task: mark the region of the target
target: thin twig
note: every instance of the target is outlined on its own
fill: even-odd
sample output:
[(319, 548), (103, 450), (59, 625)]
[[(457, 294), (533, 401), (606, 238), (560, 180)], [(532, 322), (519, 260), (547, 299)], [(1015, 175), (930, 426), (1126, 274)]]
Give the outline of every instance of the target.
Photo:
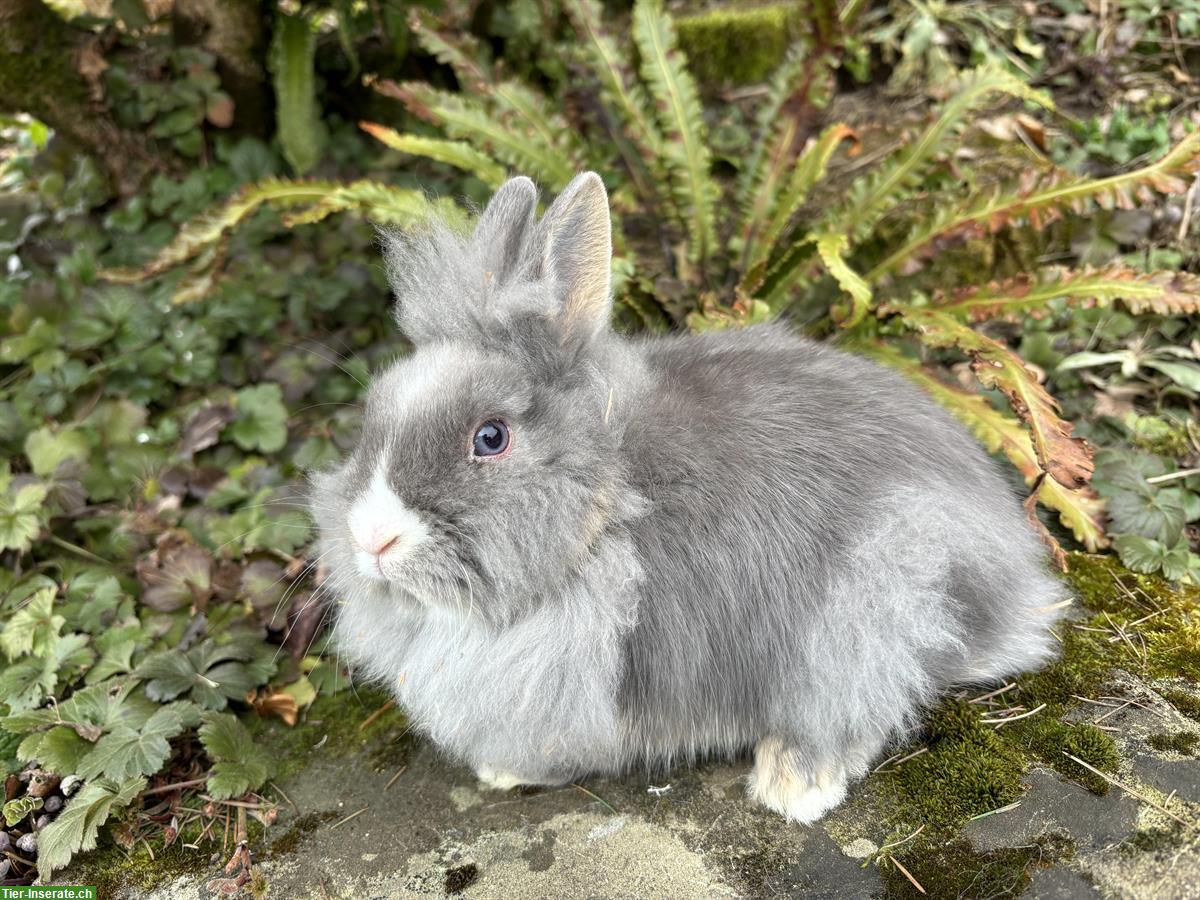
[(923, 887), (909, 871), (898, 860), (893, 857), (891, 861), (896, 867), (912, 884), (922, 895), (927, 893)]
[(588, 789), (576, 783), (572, 783), (571, 786), (601, 804), (611, 812), (617, 815), (617, 810), (612, 805), (602, 798)]
[(395, 700), (389, 700), (364, 720), (359, 726), (360, 731), (364, 730), (368, 727), (388, 710), (392, 708), (395, 704)]
[(147, 796), (170, 792), (176, 790), (201, 785), (207, 782), (207, 776), (166, 785), (158, 787), (142, 792), (142, 796)]
[(980, 719), (986, 724), (992, 724), (999, 727), (1005, 724), (1029, 717), (1039, 712), (1047, 706), (1046, 702), (1035, 708), (1026, 712), (1017, 715), (999, 719)]
[(386, 784), (384, 788), (385, 791), (389, 789), (400, 777), (406, 771), (407, 767), (406, 765), (400, 768), (390, 779)]
[(1065, 751), (1060, 751), (1066, 756), (1089, 771), (1105, 780), (1112, 785), (1118, 787), (1137, 799), (1148, 804), (1186, 827), (1191, 827), (1191, 823), (1172, 812), (1163, 805), (1104, 773), (1077, 757)]
[(1148, 484), (1158, 484), (1195, 475), (1200, 474), (1200, 468), (1190, 468), (1147, 478), (1145, 479)]
[(1019, 800), (997, 809), (973, 816), (969, 821), (980, 819), (1007, 812), (1012, 810), (1020, 806), (1022, 802)]
[(368, 805), (347, 816), (334, 824), (331, 828), (336, 828), (355, 818), (365, 812), (369, 809), (369, 805)]

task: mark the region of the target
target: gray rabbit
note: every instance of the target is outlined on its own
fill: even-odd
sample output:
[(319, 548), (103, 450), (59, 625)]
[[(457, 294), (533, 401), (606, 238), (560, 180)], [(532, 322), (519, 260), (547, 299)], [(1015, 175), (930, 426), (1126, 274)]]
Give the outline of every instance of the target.
[(951, 685), (992, 680), (1043, 664), (1053, 653), (1054, 606), (1063, 596), (1016, 498), (991, 460), (964, 429), (906, 380), (869, 362), (801, 338), (778, 324), (712, 334), (628, 339), (611, 331), (611, 229), (605, 189), (596, 173), (577, 176), (538, 222), (534, 183), (517, 177), (500, 187), (468, 239), (438, 227), (419, 238), (383, 237), (400, 325), (416, 350), (381, 374), (369, 390), (360, 445), (342, 468), (315, 477), (312, 505), (339, 610), (334, 635), (343, 654), (364, 674), (386, 682), (417, 726), (492, 787), (562, 783), (587, 775), (755, 752), (749, 796), (794, 821), (810, 823), (837, 804), (887, 742), (918, 724), (921, 709)]

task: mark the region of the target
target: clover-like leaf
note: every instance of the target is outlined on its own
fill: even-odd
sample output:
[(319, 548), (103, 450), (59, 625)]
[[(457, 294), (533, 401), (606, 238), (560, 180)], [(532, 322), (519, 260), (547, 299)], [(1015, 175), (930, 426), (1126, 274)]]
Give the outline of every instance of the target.
[(89, 454), (89, 444), (83, 433), (77, 429), (65, 428), (56, 431), (49, 427), (43, 427), (30, 433), (26, 439), (24, 448), (34, 474), (45, 477), (53, 475), (64, 462), (86, 460)]
[(226, 431), (243, 450), (257, 450), (269, 453), (277, 452), (285, 446), (287, 435), (287, 411), (283, 403), (282, 390), (278, 384), (264, 383), (241, 389), (236, 396), (236, 418)]
[(83, 786), (54, 821), (45, 827), (38, 837), (38, 858), (39, 876), (44, 881), (49, 879), (54, 870), (66, 865), (75, 853), (95, 849), (100, 826), (115, 812), (127, 806), (146, 788), (146, 778), (138, 777), (119, 782), (106, 779), (98, 779)]
[(1177, 495), (1165, 490), (1158, 490), (1147, 495), (1128, 491), (1117, 493), (1109, 499), (1108, 510), (1112, 523), (1111, 531), (1115, 533), (1130, 533), (1153, 539), (1164, 545), (1173, 544), (1185, 527), (1187, 519), (1185, 510)]
[(266, 682), (275, 671), (271, 655), (256, 635), (245, 635), (221, 645), (209, 640), (185, 652), (165, 651), (150, 656), (138, 667), (137, 675), (149, 679), (145, 688), (147, 696), (154, 700), (164, 701), (187, 695), (206, 709), (221, 710), (227, 706), (230, 699), (243, 699), (248, 692)]
[(31, 653), (35, 656), (44, 657), (48, 654), (53, 643), (58, 637), (65, 619), (54, 612), (55, 588), (42, 588), (27, 603), (13, 614), (0, 634), (0, 647), (10, 660)]
[(42, 519), (39, 513), (48, 492), (48, 487), (41, 484), (31, 483), (24, 485), (12, 494), (0, 495), (0, 550), (13, 549), (23, 552), (28, 551), (42, 529)]
[(169, 739), (183, 732), (184, 724), (178, 710), (168, 706), (157, 710), (139, 730), (120, 722), (98, 741), (94, 748), (79, 764), (76, 771), (83, 779), (92, 779), (101, 776), (118, 779), (154, 774), (161, 768), (170, 754)]
[(230, 799), (260, 787), (270, 775), (269, 756), (254, 740), (246, 728), (232, 714), (211, 712), (206, 714), (199, 732), (202, 743), (213, 764), (208, 780), (208, 791), (215, 799)]

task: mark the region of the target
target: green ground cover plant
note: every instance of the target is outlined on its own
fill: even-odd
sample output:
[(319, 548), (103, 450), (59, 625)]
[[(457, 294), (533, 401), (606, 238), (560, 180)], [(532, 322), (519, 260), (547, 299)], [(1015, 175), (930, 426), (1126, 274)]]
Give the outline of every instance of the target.
[[(1117, 765), (1111, 740), (1068, 717), (1069, 697), (1095, 689), (1115, 665), (1151, 678), (1200, 678), (1200, 650), (1188, 587), (1200, 581), (1200, 433), (1197, 429), (1199, 277), (1192, 214), (1200, 135), (1157, 99), (1107, 112), (1064, 109), (1065, 63), (1049, 67), (1040, 48), (1061, 31), (1041, 32), (1016, 5), (812, 4), (670, 15), (655, 1), (615, 8), (574, 0), (558, 4), (435, 4), (379, 19), (352, 3), (272, 8), (267, 72), (275, 101), (270, 134), (238, 134), (228, 127), (249, 101), (228, 80), (220, 53), (165, 41), (152, 26), (115, 22), (117, 53), (101, 77), (119, 127), (151, 134), (169, 160), (126, 191), (107, 164), (67, 150), (36, 117), (1, 118), (0, 286), (0, 745), (7, 833), (24, 842), (10, 877), (48, 876), (96, 844), (133, 858), (215, 837), (213, 822), (233, 808), (235, 837), (250, 839), (275, 819), (273, 779), (297, 763), (265, 756), (255, 739), (267, 730), (291, 750), (359, 741), (358, 724), (335, 723), (329, 701), (367, 717), (385, 698), (355, 693), (322, 639), (321, 573), (303, 500), (305, 473), (334, 461), (355, 441), (359, 400), (371, 371), (405, 349), (391, 333), (372, 223), (417, 228), (431, 216), (466, 226), (464, 196), (478, 201), (513, 171), (535, 176), (549, 197), (581, 168), (599, 170), (613, 197), (617, 318), (624, 330), (736, 328), (778, 316), (906, 372), (961, 418), (1028, 488), (1031, 512), (1061, 564), (1069, 564), (1094, 628), (1136, 627), (1148, 646), (1145, 657), (1076, 629), (1064, 634), (1064, 661), (1019, 683), (1020, 705), (1044, 714), (1000, 729), (963, 696), (931, 715), (926, 753), (872, 780), (892, 797), (897, 840), (925, 823), (928, 833), (894, 857), (949, 839), (962, 820), (1013, 801), (1029, 764), (1045, 764), (1099, 792), (1108, 782), (1063, 756), (1064, 749), (1107, 774)], [(747, 73), (688, 59), (722, 29), (771, 35)], [(1114, 582), (1155, 595), (1168, 611), (1134, 627), (1146, 610), (1111, 599)], [(978, 863), (1011, 888), (1038, 853)], [(1194, 716), (1195, 696), (1178, 683), (1162, 696)], [(1158, 20), (1133, 11), (1146, 42), (1160, 38)], [(353, 87), (361, 114), (350, 115), (332, 99)], [(892, 113), (897, 90), (918, 95), (903, 117)], [(924, 786), (938, 778), (962, 790), (934, 797)], [(154, 36), (150, 62), (125, 55)], [(888, 112), (855, 109), (864, 95)], [(387, 708), (379, 727), (403, 720)]]

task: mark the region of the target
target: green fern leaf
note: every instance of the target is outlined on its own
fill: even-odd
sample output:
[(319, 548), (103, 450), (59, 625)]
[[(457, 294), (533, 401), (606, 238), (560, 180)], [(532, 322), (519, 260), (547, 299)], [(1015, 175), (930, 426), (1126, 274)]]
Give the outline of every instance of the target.
[(848, 202), (831, 210), (824, 219), (825, 229), (847, 231), (853, 245), (865, 237), (885, 214), (909, 195), (930, 163), (962, 124), (967, 113), (986, 97), (998, 91), (1049, 107), (1054, 106), (1047, 95), (1030, 87), (1018, 77), (998, 68), (984, 67), (965, 74), (955, 95), (943, 105), (939, 116), (918, 139), (907, 144), (869, 176), (859, 181), (851, 191)]
[[(766, 204), (770, 219), (763, 226), (757, 249), (750, 255), (751, 265), (756, 264), (767, 258), (793, 217), (803, 204), (814, 186), (825, 176), (829, 161), (840, 144), (847, 140), (858, 141), (854, 131), (840, 122), (825, 129), (820, 136), (810, 141), (795, 163), (782, 190), (776, 185), (771, 188), (775, 197)], [(748, 248), (753, 246), (753, 231), (748, 236)], [(755, 227), (753, 221), (747, 226)], [(772, 176), (768, 181), (776, 180)]]
[(999, 318), (1014, 320), (1023, 314), (1044, 315), (1047, 305), (1056, 300), (1064, 300), (1076, 306), (1106, 306), (1118, 300), (1134, 315), (1149, 313), (1165, 316), (1179, 316), (1200, 313), (1200, 276), (1182, 272), (1168, 271), (1146, 272), (1119, 264), (1095, 270), (1043, 269), (1039, 280), (1024, 276), (957, 293), (948, 299), (935, 302), (937, 311), (976, 322)]
[(1004, 187), (983, 198), (964, 205), (946, 207), (930, 219), (915, 226), (903, 243), (870, 271), (865, 278), (872, 283), (916, 257), (919, 251), (936, 239), (965, 234), (993, 232), (1025, 220), (1037, 229), (1060, 217), (1067, 211), (1083, 213), (1093, 204), (1111, 208), (1132, 208), (1152, 197), (1151, 191), (1163, 194), (1181, 194), (1187, 191), (1191, 181), (1183, 177), (1200, 171), (1200, 131), (1188, 136), (1161, 159), (1142, 168), (1101, 179), (1083, 178), (1058, 170), (1032, 184)]
[(845, 262), (843, 255), (850, 243), (845, 233), (817, 235), (814, 239), (818, 253), (825, 266), (841, 287), (851, 297), (851, 306), (849, 310), (835, 310), (834, 314), (843, 328), (849, 328), (859, 323), (871, 309), (872, 299), (872, 291), (865, 281)]
[(892, 306), (883, 312), (899, 315), (900, 322), (917, 334), (923, 344), (941, 348), (957, 348), (972, 357), (971, 369), (983, 387), (998, 389), (1005, 394), (1016, 414), (1029, 428), (1039, 465), (1052, 478), (1068, 489), (1076, 489), (1088, 484), (1093, 470), (1092, 449), (1084, 440), (1070, 436), (1073, 426), (1059, 417), (1059, 406), (1018, 356), (1002, 344), (978, 332), (949, 315), (936, 309)]
[(576, 163), (569, 153), (529, 132), (516, 128), (492, 115), (478, 98), (439, 90), (423, 83), (379, 81), (374, 86), (380, 93), (399, 100), (414, 114), (443, 128), (451, 139), (464, 141), (501, 161), (546, 183), (552, 190), (561, 190), (576, 173)]
[(430, 11), (413, 8), (409, 14), (409, 28), (421, 47), (440, 62), (451, 67), (461, 86), (475, 89), (491, 82), (493, 77), (486, 51), (472, 35), (460, 29), (450, 34)]
[(314, 63), (316, 40), (311, 24), (305, 16), (293, 16), (280, 13), (277, 17), (269, 59), (276, 99), (277, 128), (283, 154), (296, 173), (302, 176), (318, 162), (323, 153), (327, 138), (325, 127), (321, 120), (315, 94)]
[(656, 101), (660, 128), (667, 137), (663, 147), (663, 161), (671, 177), (671, 188), (675, 204), (684, 218), (689, 238), (689, 259), (704, 264), (715, 247), (716, 239), (714, 212), (719, 192), (710, 172), (711, 160), (707, 142), (702, 109), (694, 82), (677, 47), (672, 20), (663, 12), (661, 0), (639, 0), (633, 10), (633, 37), (640, 54), (642, 75)]
[(247, 186), (217, 209), (205, 212), (184, 224), (174, 239), (151, 260), (141, 267), (104, 269), (98, 274), (102, 279), (117, 283), (134, 283), (156, 276), (205, 254), (189, 277), (195, 284), (182, 286), (176, 302), (203, 297), (205, 284), (211, 285), (210, 274), (223, 258), (223, 247), (230, 231), (261, 207), (267, 206), (283, 210), (305, 207), (302, 211), (284, 217), (284, 221), (289, 227), (318, 221), (335, 212), (358, 211), (376, 222), (406, 226), (420, 224), (434, 214), (445, 219), (462, 221), (462, 212), (450, 200), (431, 200), (418, 190), (395, 188), (369, 181), (360, 181), (345, 185), (329, 181), (292, 181), (270, 178)]
[(359, 127), (388, 147), (406, 153), (423, 157), (447, 164), (473, 175), (492, 187), (497, 187), (506, 179), (506, 170), (496, 161), (465, 143), (410, 134), (402, 134), (390, 128), (372, 122), (360, 122)]
[[(634, 181), (639, 195), (645, 198), (658, 198), (657, 184), (667, 182), (661, 161), (663, 139), (653, 119), (650, 101), (643, 87), (632, 75), (611, 35), (603, 27), (600, 7), (596, 0), (567, 0), (563, 8), (580, 38), (580, 51), (600, 85), (600, 98), (609, 114), (602, 122), (624, 157), (631, 177)], [(625, 151), (631, 146), (633, 153)]]
[[(1104, 527), (1105, 514), (1102, 500), (1089, 487), (1070, 489), (1051, 478), (1043, 478), (1043, 471), (1029, 434), (1020, 421), (997, 410), (979, 394), (945, 384), (915, 360), (902, 354), (894, 347), (881, 343), (869, 343), (856, 348), (910, 377), (932, 395), (935, 400), (963, 422), (991, 453), (1003, 453), (1023, 476), (1027, 485), (1032, 486), (1041, 479), (1037, 494), (1038, 502), (1057, 511), (1062, 522), (1089, 551), (1094, 552), (1108, 545)], [(1043, 529), (1043, 538), (1053, 540)]]
[(157, 275), (186, 262), (224, 239), (227, 233), (264, 204), (285, 208), (318, 202), (338, 186), (334, 181), (292, 181), (283, 179), (269, 178), (245, 187), (223, 205), (215, 210), (205, 212), (186, 223), (168, 245), (161, 249), (151, 261), (138, 268), (112, 268), (99, 272), (101, 278), (116, 283), (134, 283)]

